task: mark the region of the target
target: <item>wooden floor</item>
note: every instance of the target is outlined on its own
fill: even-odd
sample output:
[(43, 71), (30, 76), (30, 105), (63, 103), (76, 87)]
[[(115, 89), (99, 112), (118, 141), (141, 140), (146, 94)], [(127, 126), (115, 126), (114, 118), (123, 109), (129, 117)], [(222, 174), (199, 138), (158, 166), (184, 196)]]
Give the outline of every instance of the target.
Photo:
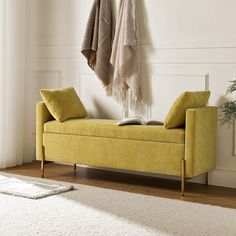
[[(47, 163), (45, 166), (45, 178), (56, 180), (82, 184), (130, 192), (135, 193), (139, 193), (147, 195), (163, 197), (173, 199), (180, 199), (186, 201), (202, 203), (232, 208), (236, 208), (236, 189), (234, 189), (191, 183), (186, 183), (186, 190), (184, 198), (180, 196), (180, 182), (178, 181), (169, 180), (131, 174), (107, 171), (90, 168), (81, 167), (77, 167), (76, 177), (73, 170), (73, 166), (64, 165), (52, 163)], [(2, 171), (9, 173), (27, 176), (40, 177), (40, 163), (36, 161), (35, 162), (16, 167), (3, 170)]]

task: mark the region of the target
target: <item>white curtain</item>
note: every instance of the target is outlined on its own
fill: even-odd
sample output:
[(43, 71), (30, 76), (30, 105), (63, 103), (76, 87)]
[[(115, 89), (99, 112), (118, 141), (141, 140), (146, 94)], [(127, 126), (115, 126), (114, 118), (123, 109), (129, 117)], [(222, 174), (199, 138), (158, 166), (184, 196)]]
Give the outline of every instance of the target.
[(4, 168), (22, 164), (23, 158), (23, 139), (24, 103), (24, 89), (26, 65), (26, 8), (26, 0), (0, 0), (0, 76), (0, 168)]

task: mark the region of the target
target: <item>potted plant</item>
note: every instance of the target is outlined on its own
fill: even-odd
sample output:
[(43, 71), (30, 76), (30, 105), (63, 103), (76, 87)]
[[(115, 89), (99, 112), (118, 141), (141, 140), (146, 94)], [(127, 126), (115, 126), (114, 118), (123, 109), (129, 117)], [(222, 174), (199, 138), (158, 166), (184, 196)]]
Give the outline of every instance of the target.
[[(221, 105), (222, 117), (220, 120), (220, 122), (222, 125), (226, 123), (230, 123), (230, 124), (235, 120), (236, 116), (236, 101), (235, 99), (232, 101), (228, 101), (224, 102), (222, 106)], [(230, 86), (227, 87), (226, 94), (230, 94), (236, 91), (236, 79), (232, 81), (229, 82), (231, 83)]]

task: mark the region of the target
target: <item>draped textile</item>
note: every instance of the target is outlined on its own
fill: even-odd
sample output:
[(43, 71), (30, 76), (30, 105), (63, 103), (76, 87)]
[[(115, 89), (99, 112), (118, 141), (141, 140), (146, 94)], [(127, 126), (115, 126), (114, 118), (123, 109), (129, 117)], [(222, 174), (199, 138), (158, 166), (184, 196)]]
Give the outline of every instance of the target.
[(111, 63), (114, 67), (114, 72), (112, 88), (112, 94), (115, 99), (124, 106), (126, 101), (127, 91), (130, 90), (131, 98), (131, 108), (135, 109), (137, 101), (141, 100), (140, 77), (139, 44), (139, 32), (137, 14), (136, 4), (136, 0), (121, 0), (121, 2), (117, 21), (116, 28), (112, 50), (111, 59)]
[(26, 25), (26, 0), (1, 0), (0, 5), (0, 168), (4, 168), (22, 164), (23, 156), (23, 135), (24, 121), (23, 117), (24, 113), (24, 87), (26, 64), (26, 58), (25, 54), (26, 46), (25, 39)]
[(112, 66), (110, 62), (112, 43), (114, 32), (113, 25), (113, 21), (111, 0), (94, 0), (94, 1), (88, 20), (87, 24), (84, 38), (81, 51), (86, 58), (88, 64), (102, 82), (105, 88), (108, 90), (110, 84), (112, 73)]

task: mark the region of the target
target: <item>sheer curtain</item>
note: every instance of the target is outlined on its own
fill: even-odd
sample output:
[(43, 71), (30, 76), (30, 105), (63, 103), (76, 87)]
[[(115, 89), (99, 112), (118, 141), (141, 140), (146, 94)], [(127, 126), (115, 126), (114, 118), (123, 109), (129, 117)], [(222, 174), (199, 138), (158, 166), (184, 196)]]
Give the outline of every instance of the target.
[(23, 105), (24, 97), (24, 89), (26, 65), (26, 47), (25, 43), (26, 39), (26, 0), (0, 0), (0, 168), (4, 168), (22, 164), (23, 158), (23, 129), (24, 103)]

